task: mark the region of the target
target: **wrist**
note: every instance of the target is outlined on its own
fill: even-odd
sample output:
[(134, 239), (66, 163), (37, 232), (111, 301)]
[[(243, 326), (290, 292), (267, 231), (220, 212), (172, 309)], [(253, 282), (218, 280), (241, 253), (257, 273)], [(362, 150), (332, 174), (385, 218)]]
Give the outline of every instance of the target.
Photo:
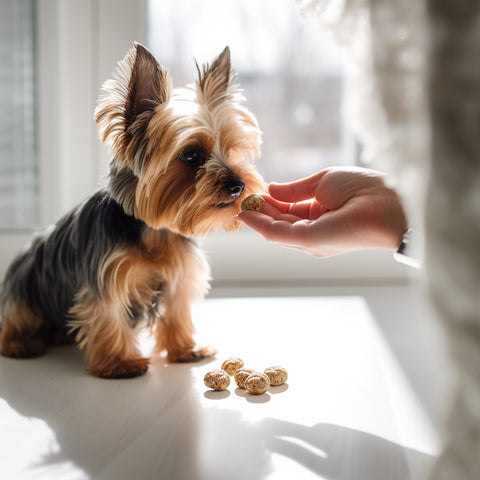
[(423, 239), (420, 231), (415, 229), (409, 228), (403, 236), (401, 244), (394, 253), (394, 259), (399, 262), (415, 268), (420, 268), (422, 264), (423, 254)]

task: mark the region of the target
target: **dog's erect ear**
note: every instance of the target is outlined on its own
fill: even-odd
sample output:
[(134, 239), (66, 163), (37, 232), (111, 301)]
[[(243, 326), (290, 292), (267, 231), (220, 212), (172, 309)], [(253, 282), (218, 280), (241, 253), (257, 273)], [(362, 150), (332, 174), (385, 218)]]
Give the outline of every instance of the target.
[(128, 86), (128, 93), (125, 108), (125, 115), (127, 124), (131, 124), (142, 113), (146, 111), (153, 110), (157, 105), (168, 101), (171, 93), (171, 84), (168, 73), (157, 61), (150, 51), (140, 44), (135, 44), (136, 54), (132, 69)]
[(136, 42), (119, 63), (112, 79), (106, 81), (102, 87), (102, 94), (98, 100), (95, 117), (101, 140), (108, 144), (114, 156), (122, 160), (133, 136), (139, 136), (143, 134), (156, 106), (169, 100), (171, 95), (172, 83), (168, 71), (161, 66), (150, 51)]
[(211, 66), (208, 64), (203, 64), (202, 69), (196, 64), (198, 73), (197, 88), (197, 93), (200, 102), (205, 104), (210, 107), (214, 107), (218, 104), (226, 99), (230, 94), (230, 88), (236, 75), (231, 68), (229, 47), (227, 46), (219, 56), (214, 61)]

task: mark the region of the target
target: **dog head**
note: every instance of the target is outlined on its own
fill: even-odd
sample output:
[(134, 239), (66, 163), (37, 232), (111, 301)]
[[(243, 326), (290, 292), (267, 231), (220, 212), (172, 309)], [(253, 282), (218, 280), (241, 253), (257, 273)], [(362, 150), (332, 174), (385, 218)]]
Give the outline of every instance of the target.
[(260, 153), (261, 134), (254, 116), (242, 105), (243, 99), (235, 82), (236, 74), (231, 68), (228, 46), (210, 65), (197, 66), (198, 77), (193, 85), (182, 89), (173, 89), (170, 74), (143, 45), (134, 44), (117, 68), (114, 77), (105, 83), (95, 113), (100, 138), (108, 145), (113, 157), (110, 170), (110, 189), (113, 196), (123, 207), (126, 212), (142, 220), (153, 229), (165, 228), (186, 236), (202, 235), (215, 230), (235, 231), (240, 227), (234, 216), (239, 213), (241, 200), (251, 193), (264, 191), (265, 184), (252, 163)]

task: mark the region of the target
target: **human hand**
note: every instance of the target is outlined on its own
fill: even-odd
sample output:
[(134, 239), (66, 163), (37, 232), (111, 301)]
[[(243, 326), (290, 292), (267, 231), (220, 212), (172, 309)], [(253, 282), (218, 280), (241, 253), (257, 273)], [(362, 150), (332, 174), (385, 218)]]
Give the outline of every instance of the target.
[(301, 250), (315, 257), (326, 257), (367, 248), (385, 248), (394, 250), (398, 248), (407, 229), (407, 222), (400, 198), (393, 188), (386, 184), (385, 175), (378, 171), (356, 167), (330, 167), (311, 176), (291, 183), (279, 184), (273, 183), (269, 185), (269, 195), (264, 195), (266, 202), (262, 212), (244, 211), (238, 215), (238, 219), (259, 233), (267, 240), (290, 248)]

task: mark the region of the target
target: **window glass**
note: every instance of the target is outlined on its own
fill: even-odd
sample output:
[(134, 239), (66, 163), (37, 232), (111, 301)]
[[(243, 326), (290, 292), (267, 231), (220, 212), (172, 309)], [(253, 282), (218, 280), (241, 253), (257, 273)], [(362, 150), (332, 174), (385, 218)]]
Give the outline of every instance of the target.
[(339, 47), (318, 22), (305, 22), (300, 19), (293, 0), (149, 0), (148, 5), (148, 44), (161, 63), (170, 69), (175, 86), (182, 86), (193, 81), (195, 68), (193, 57), (200, 63), (210, 61), (228, 44), (231, 50), (232, 65), (239, 74), (239, 81), (247, 99), (247, 106), (256, 116), (263, 134), (262, 156), (257, 165), (266, 181), (287, 181), (309, 175), (326, 166), (354, 162), (341, 120), (342, 80), (342, 56)]
[(37, 202), (37, 175), (35, 147), (35, 90), (34, 17), (35, 11), (34, 0), (1, 0), (0, 5), (0, 99), (0, 179), (0, 230), (14, 230), (30, 227), (36, 223), (38, 213)]

